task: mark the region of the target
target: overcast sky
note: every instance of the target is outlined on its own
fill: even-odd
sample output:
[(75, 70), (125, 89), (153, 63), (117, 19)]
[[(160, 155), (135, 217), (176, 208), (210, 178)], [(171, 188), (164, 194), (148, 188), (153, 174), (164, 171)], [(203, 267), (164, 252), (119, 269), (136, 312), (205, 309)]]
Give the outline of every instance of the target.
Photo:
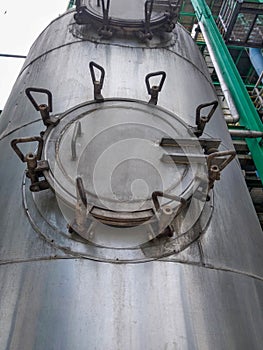
[[(30, 48), (36, 38), (49, 23), (60, 14), (64, 13), (68, 7), (69, 0), (46, 0), (42, 1), (38, 0), (0, 0), (0, 54), (6, 54), (27, 55)], [(0, 57), (0, 109), (3, 109), (5, 103), (9, 95), (15, 81), (24, 62), (24, 59), (8, 58)]]

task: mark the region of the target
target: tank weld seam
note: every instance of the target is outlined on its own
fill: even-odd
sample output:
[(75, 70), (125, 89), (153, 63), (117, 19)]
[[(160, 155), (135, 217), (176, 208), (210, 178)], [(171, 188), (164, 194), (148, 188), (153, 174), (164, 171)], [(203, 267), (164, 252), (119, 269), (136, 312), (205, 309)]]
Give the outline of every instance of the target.
[(255, 274), (239, 270), (233, 269), (234, 268), (229, 268), (222, 266), (214, 266), (210, 264), (205, 263), (191, 262), (186, 262), (182, 260), (174, 260), (160, 259), (157, 261), (168, 263), (176, 263), (184, 265), (190, 265), (217, 271), (224, 272), (228, 272), (233, 273), (244, 276), (252, 278), (263, 282), (263, 277), (260, 276)]
[[(175, 51), (174, 51), (166, 46), (161, 47), (163, 46), (157, 47), (159, 46), (154, 47), (150, 47), (134, 46), (124, 45), (116, 43), (109, 43), (96, 41), (92, 41), (87, 39), (81, 41), (86, 41), (91, 42), (98, 45), (112, 46), (121, 47), (121, 48), (126, 47), (134, 49), (138, 49), (157, 50), (165, 50), (177, 56), (186, 61), (199, 71), (201, 74), (213, 88), (214, 90), (214, 86), (212, 82), (213, 81), (210, 81), (209, 77), (206, 76), (202, 70), (189, 59), (186, 57), (182, 55), (181, 55)], [(75, 43), (77, 42), (72, 42)]]
[[(75, 38), (80, 39), (80, 42), (87, 42), (95, 44), (97, 47), (97, 45), (114, 46), (124, 48), (139, 49), (146, 50), (144, 49), (150, 50), (154, 50), (158, 49), (158, 50), (162, 49), (166, 49), (169, 47), (174, 46), (174, 43), (164, 44), (166, 43), (161, 44), (157, 44), (154, 46), (150, 46), (139, 44), (133, 44), (131, 45), (122, 43), (112, 42), (101, 41), (101, 39), (97, 39), (90, 37), (91, 38), (85, 37), (87, 38), (82, 37), (82, 38), (78, 36), (72, 32), (72, 36)], [(72, 27), (74, 24), (75, 23), (71, 23), (68, 25)]]
[(61, 15), (60, 15), (49, 23), (40, 33), (36, 39), (35, 41), (37, 41), (47, 29), (53, 25), (53, 23), (54, 23), (64, 17), (68, 15), (70, 15), (75, 12), (75, 9), (71, 9), (73, 10), (69, 10)]
[(18, 77), (20, 77), (27, 68), (32, 64), (44, 56), (54, 51), (61, 49), (61, 48), (75, 44), (78, 44), (84, 41), (92, 42), (93, 43), (97, 45), (111, 46), (118, 47), (125, 47), (134, 49), (135, 48), (153, 50), (161, 50), (159, 49), (165, 50), (177, 56), (186, 61), (199, 71), (198, 72), (207, 80), (207, 81), (213, 88), (214, 90), (214, 85), (198, 66), (191, 62), (187, 57), (183, 56), (176, 52), (166, 47), (152, 47), (130, 46), (114, 43), (109, 43), (95, 42), (88, 40), (84, 40), (80, 39), (75, 41), (64, 44), (51, 49), (45, 52), (33, 59), (24, 67), (23, 68), (19, 74)]
[(214, 90), (214, 86), (212, 82), (209, 78), (209, 77), (206, 76), (202, 70), (186, 57), (181, 55), (178, 53), (168, 48), (163, 48), (167, 51), (172, 53), (176, 55), (182, 59), (186, 61), (198, 70), (199, 74), (200, 72), (201, 74), (213, 88)]
[(237, 274), (243, 276), (249, 277), (263, 282), (263, 277), (243, 271), (233, 269), (224, 267), (218, 267), (207, 264), (204, 265), (196, 262), (188, 262), (177, 260), (171, 261), (173, 260), (155, 259), (147, 261), (133, 261), (135, 262), (127, 261), (111, 261), (109, 260), (105, 261), (94, 258), (76, 255), (77, 256), (63, 256), (55, 255), (53, 256), (43, 257), (29, 258), (13, 260), (4, 260), (0, 261), (0, 266), (3, 265), (25, 263), (58, 260), (88, 260), (102, 263), (118, 265), (122, 264), (129, 265), (135, 265), (141, 263), (146, 263), (144, 264), (155, 262), (155, 261), (169, 263), (176, 263), (184, 265), (197, 266), (195, 267), (205, 268), (222, 272), (228, 272)]
[(31, 258), (6, 260), (0, 260), (0, 266), (2, 265), (6, 265), (23, 263), (34, 262), (42, 261), (59, 260), (64, 260), (75, 259), (75, 258), (67, 256), (63, 256), (53, 255), (55, 256), (39, 257)]
[(45, 56), (50, 53), (57, 50), (70, 45), (82, 42), (82, 40), (78, 40), (78, 41), (71, 42), (58, 46), (47, 51), (46, 51), (35, 58), (34, 58), (24, 67), (23, 67), (18, 76), (19, 78), (27, 68), (32, 64), (44, 56)]
[(41, 119), (36, 119), (36, 120), (29, 122), (25, 124), (21, 125), (18, 127), (14, 129), (13, 129), (5, 134), (1, 135), (0, 137), (0, 141), (1, 141), (8, 136), (9, 136), (13, 133), (23, 128), (38, 122), (43, 120)]
[(62, 256), (58, 255), (55, 255), (46, 257), (26, 258), (24, 259), (0, 260), (0, 266), (3, 265), (16, 264), (32, 262), (46, 261), (65, 260), (87, 260), (100, 263), (118, 265), (135, 265), (143, 263), (147, 263), (151, 262), (158, 261), (158, 258), (153, 258), (146, 261), (145, 260), (129, 261), (108, 260), (104, 260), (100, 258), (85, 256), (77, 253), (71, 252), (65, 248), (64, 249), (60, 249), (62, 250), (67, 254), (72, 254), (67, 256), (63, 255)]

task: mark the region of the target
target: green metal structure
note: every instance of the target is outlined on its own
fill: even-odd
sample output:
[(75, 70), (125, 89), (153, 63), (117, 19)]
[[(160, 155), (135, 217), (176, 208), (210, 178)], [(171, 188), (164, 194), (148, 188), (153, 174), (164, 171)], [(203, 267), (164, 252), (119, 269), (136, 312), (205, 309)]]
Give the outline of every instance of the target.
[[(191, 0), (193, 6), (199, 23), (201, 23), (205, 31), (221, 72), (224, 77), (240, 116), (240, 125), (249, 130), (263, 131), (263, 125), (249, 95), (226, 45), (217, 27), (210, 9), (204, 0)], [(263, 183), (263, 144), (262, 139), (246, 139), (247, 143), (262, 183)]]
[(70, 0), (67, 8), (68, 10), (74, 6), (75, 4), (75, 0)]

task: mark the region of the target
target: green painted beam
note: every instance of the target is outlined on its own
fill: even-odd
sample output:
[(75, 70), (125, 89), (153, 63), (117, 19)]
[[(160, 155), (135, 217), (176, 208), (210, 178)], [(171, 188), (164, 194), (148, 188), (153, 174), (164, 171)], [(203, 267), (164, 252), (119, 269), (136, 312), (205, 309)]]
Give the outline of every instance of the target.
[(247, 0), (244, 2), (255, 3), (263, 3), (263, 0)]
[[(248, 89), (252, 90), (255, 86), (255, 84), (245, 84), (246, 89)], [(217, 81), (213, 81), (213, 85), (216, 86), (220, 86), (220, 83)], [(260, 84), (259, 87), (259, 89), (263, 87), (263, 85)]]
[(75, 4), (75, 0), (70, 0), (68, 4), (67, 10), (68, 10), (74, 6)]
[[(256, 110), (246, 89), (243, 82), (224, 41), (217, 27), (210, 10), (205, 1), (206, 0), (191, 0), (194, 9), (201, 28), (205, 33), (217, 62), (221, 72), (229, 89), (237, 109), (240, 116), (240, 125), (245, 127), (247, 129), (252, 130), (263, 131), (263, 125)], [(258, 138), (259, 139), (246, 139), (247, 144), (255, 164), (262, 183), (263, 183), (263, 144), (262, 140)]]
[(189, 12), (180, 12), (179, 14), (180, 16), (189, 17), (196, 17), (195, 13)]

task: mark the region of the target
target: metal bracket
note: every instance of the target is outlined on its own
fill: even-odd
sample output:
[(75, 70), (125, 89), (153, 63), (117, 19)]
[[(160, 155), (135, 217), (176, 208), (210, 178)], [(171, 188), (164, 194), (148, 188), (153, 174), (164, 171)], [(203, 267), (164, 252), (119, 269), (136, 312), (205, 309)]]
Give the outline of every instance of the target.
[[(208, 169), (209, 189), (213, 188), (214, 183), (216, 180), (220, 180), (220, 172), (235, 158), (236, 152), (232, 150), (222, 151), (218, 151), (218, 147), (220, 144), (221, 140), (213, 139), (199, 139), (199, 141), (204, 150), (204, 154), (194, 153), (182, 153), (180, 152), (168, 154), (164, 153), (161, 158), (161, 161), (165, 163), (170, 163), (183, 164), (188, 165), (192, 163), (201, 164), (206, 161)], [(165, 147), (169, 147), (180, 148), (185, 145), (186, 146), (196, 146), (196, 140), (192, 139), (187, 140), (187, 139), (176, 140), (167, 138), (163, 138), (160, 143), (160, 146)]]
[(151, 40), (153, 36), (153, 35), (150, 28), (151, 23), (151, 19), (153, 7), (153, 0), (146, 0), (145, 3), (145, 31), (143, 37), (144, 40), (149, 39), (147, 40)]
[(74, 18), (78, 24), (83, 24), (85, 23), (86, 15), (86, 11), (85, 13), (86, 6), (84, 5), (82, 0), (75, 0), (76, 9), (76, 13), (74, 14)]
[[(166, 73), (163, 71), (157, 71), (159, 72), (155, 72), (147, 74), (145, 78), (145, 81), (148, 93), (151, 97), (148, 103), (153, 105), (157, 105), (159, 92), (161, 92), (164, 82), (166, 78)], [(150, 78), (154, 77), (157, 76), (161, 76), (161, 78), (160, 82), (158, 86), (156, 85), (150, 86)]]
[(161, 158), (161, 161), (165, 163), (172, 163), (189, 165), (190, 163), (196, 164), (200, 163), (201, 164), (205, 162), (206, 161), (209, 167), (211, 164), (211, 159), (213, 159), (212, 165), (216, 165), (219, 166), (220, 170), (223, 170), (225, 167), (232, 159), (228, 160), (228, 158), (220, 158), (222, 157), (230, 155), (234, 158), (236, 154), (235, 151), (224, 151), (220, 152), (217, 150), (214, 151), (208, 155), (196, 153), (182, 153), (180, 152), (168, 154), (164, 153)]
[[(180, 213), (182, 209), (186, 206), (187, 202), (184, 198), (174, 195), (167, 194), (163, 192), (159, 191), (154, 191), (152, 194), (152, 199), (156, 212), (158, 212), (159, 230), (159, 235), (156, 237), (166, 235), (169, 237), (173, 236), (173, 230), (170, 224), (173, 219)], [(159, 202), (158, 197), (162, 197), (167, 198), (180, 203), (179, 207), (175, 213), (170, 206), (167, 206), (161, 207)]]
[[(218, 100), (217, 102), (216, 100), (212, 102), (199, 105), (196, 110), (196, 127), (194, 130), (194, 132), (197, 137), (200, 137), (203, 133), (205, 126), (210, 120), (214, 113), (218, 105)], [(208, 115), (204, 116), (202, 115), (201, 117), (201, 110), (209, 106), (213, 106), (212, 107)]]
[(76, 6), (76, 10), (80, 10), (79, 9), (81, 6), (81, 0), (75, 0)]
[[(54, 117), (50, 116), (50, 114), (52, 111), (53, 106), (52, 105), (52, 94), (49, 90), (40, 88), (28, 87), (30, 88), (26, 88), (25, 92), (27, 96), (37, 111), (39, 111), (41, 115), (44, 125), (48, 127), (48, 126), (52, 125), (53, 126), (57, 125), (59, 123), (59, 119)], [(39, 105), (33, 97), (32, 92), (40, 93), (42, 94), (46, 94), (48, 98), (48, 104), (41, 104)]]
[(77, 177), (76, 182), (76, 186), (77, 202), (75, 208), (75, 217), (74, 222), (70, 225), (68, 227), (70, 233), (78, 233), (76, 234), (83, 233), (86, 229), (87, 227), (86, 222), (87, 224), (88, 205), (87, 198), (82, 178), (81, 177)]
[[(107, 0), (106, 6), (105, 4), (105, 0), (101, 0), (103, 16), (103, 27), (98, 31), (99, 35), (106, 39), (110, 39), (111, 38), (113, 34), (109, 27), (109, 24), (110, 20), (109, 16), (110, 0)], [(99, 2), (98, 1), (97, 6), (99, 6)]]
[[(236, 155), (236, 152), (232, 150), (228, 150), (226, 151), (215, 152), (207, 156), (208, 175), (209, 179), (209, 188), (213, 188), (215, 180), (220, 180), (221, 171), (233, 160)], [(225, 157), (227, 158), (223, 158), (221, 162), (220, 161), (221, 157)]]
[[(31, 180), (30, 190), (33, 192), (38, 192), (49, 188), (49, 185), (46, 179), (42, 180), (39, 179), (44, 177), (43, 172), (44, 170), (48, 170), (49, 168), (48, 162), (44, 160), (40, 160), (43, 148), (43, 139), (38, 136), (34, 136), (36, 137), (31, 137), (15, 139), (11, 141), (11, 145), (13, 149), (20, 159), (23, 162), (27, 163), (27, 169), (26, 173), (27, 177)], [(30, 143), (32, 142), (38, 142), (38, 146), (36, 154), (31, 152), (25, 155), (22, 152), (18, 146), (19, 143)]]
[(198, 139), (194, 138), (184, 139), (180, 139), (162, 138), (160, 144), (161, 147), (171, 147), (175, 148), (190, 147), (195, 147), (199, 144), (203, 149), (204, 150), (204, 154), (209, 154), (215, 152), (217, 152), (221, 142), (221, 139), (207, 138)]
[[(90, 71), (94, 88), (94, 99), (98, 102), (102, 102), (104, 101), (104, 97), (102, 96), (101, 91), (102, 90), (105, 76), (105, 71), (103, 67), (92, 61), (89, 64)], [(95, 72), (94, 68), (97, 68), (101, 73), (100, 79), (98, 80), (96, 80)]]
[(177, 9), (179, 8), (180, 10), (181, 3), (180, 5), (180, 1), (178, 1), (178, 4), (173, 4), (171, 0), (168, 0), (169, 10), (170, 17), (173, 19), (176, 18), (176, 17), (178, 13)]
[(81, 136), (81, 124), (78, 120), (75, 124), (72, 138), (71, 142), (71, 146), (72, 160), (76, 160), (77, 159), (76, 144), (77, 137)]
[(166, 22), (164, 26), (162, 27), (164, 28), (166, 32), (172, 32), (172, 31), (175, 27), (175, 23), (178, 17), (179, 10), (181, 3), (180, 5), (180, 0), (178, 2), (178, 4), (173, 4), (171, 0), (167, 0), (167, 4), (169, 8), (168, 12), (166, 15)]
[(78, 200), (80, 200), (84, 207), (87, 208), (87, 198), (84, 186), (83, 181), (81, 177), (78, 177), (76, 180), (76, 188), (77, 196)]

